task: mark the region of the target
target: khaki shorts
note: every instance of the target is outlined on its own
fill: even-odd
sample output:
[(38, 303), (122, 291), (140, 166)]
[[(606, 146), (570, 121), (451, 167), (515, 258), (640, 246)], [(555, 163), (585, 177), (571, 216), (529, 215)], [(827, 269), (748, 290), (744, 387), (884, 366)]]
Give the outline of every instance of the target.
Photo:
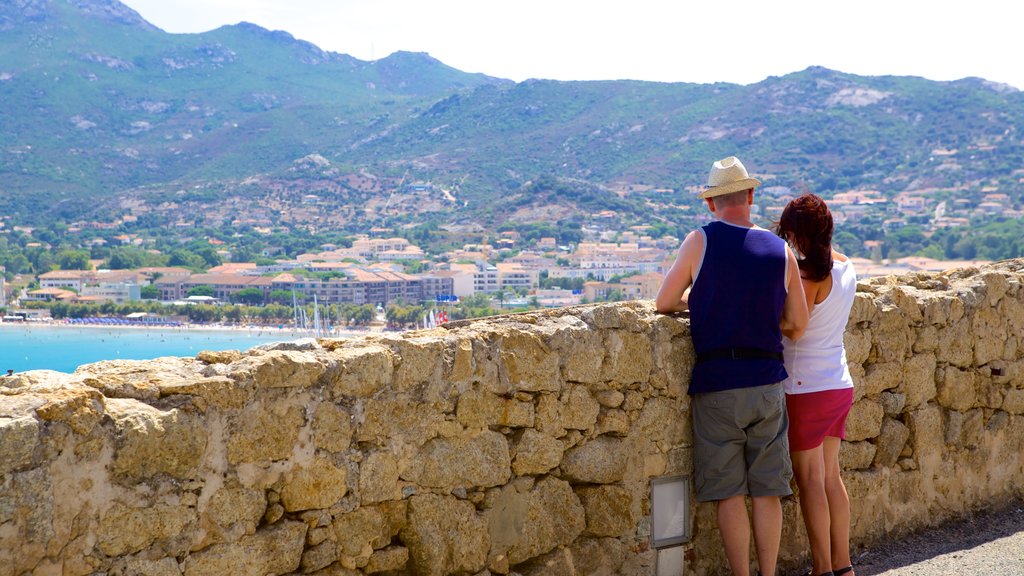
[(788, 424), (783, 386), (780, 382), (769, 385), (697, 394), (693, 396), (692, 405), (695, 450), (694, 463), (697, 500), (702, 502), (722, 500), (738, 495), (765, 496), (783, 496), (791, 494), (790, 482), (792, 473), (787, 434)]

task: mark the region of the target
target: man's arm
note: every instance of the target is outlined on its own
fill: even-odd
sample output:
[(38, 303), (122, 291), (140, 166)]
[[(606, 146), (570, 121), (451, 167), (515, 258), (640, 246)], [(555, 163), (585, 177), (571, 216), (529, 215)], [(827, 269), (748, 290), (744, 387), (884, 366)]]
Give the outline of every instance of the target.
[(810, 319), (799, 269), (795, 256), (787, 245), (786, 251), (787, 255), (787, 295), (780, 324), (782, 332), (789, 340), (797, 341), (803, 334)]
[(704, 238), (698, 231), (692, 231), (687, 236), (678, 250), (676, 259), (664, 280), (655, 301), (657, 311), (664, 314), (684, 311), (689, 308), (684, 294), (693, 282), (693, 268), (699, 260), (704, 247)]

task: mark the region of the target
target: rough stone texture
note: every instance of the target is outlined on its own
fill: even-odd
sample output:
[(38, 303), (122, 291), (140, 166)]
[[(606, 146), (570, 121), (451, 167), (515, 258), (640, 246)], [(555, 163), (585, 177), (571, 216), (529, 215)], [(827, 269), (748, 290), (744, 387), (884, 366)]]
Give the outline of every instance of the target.
[(624, 477), (627, 465), (627, 455), (628, 447), (625, 440), (605, 435), (601, 436), (578, 447), (573, 448), (566, 452), (562, 460), (561, 469), (564, 476), (574, 482), (606, 484), (620, 482)]
[(484, 568), (489, 547), (489, 537), (486, 522), (476, 514), (473, 504), (450, 497), (426, 494), (411, 497), (409, 504), (409, 525), (401, 531), (402, 537), (409, 550), (410, 562), (415, 573), (427, 576), (437, 576), (462, 572), (475, 573)]
[(308, 466), (300, 467), (291, 471), (285, 475), (285, 483), (281, 491), (281, 502), (287, 512), (292, 512), (304, 510), (329, 508), (347, 493), (346, 483), (347, 475), (346, 469), (337, 467), (331, 462), (322, 458), (318, 458)]
[(450, 489), (454, 488), (489, 487), (504, 484), (511, 476), (511, 461), (506, 438), (498, 432), (484, 431), (478, 434), (457, 438), (436, 438), (426, 443), (400, 476), (404, 479), (426, 487)]
[[(37, 370), (0, 378), (0, 574), (313, 574), (332, 576), (420, 574), (527, 574), (654, 575), (654, 553), (650, 549), (650, 478), (693, 473), (689, 398), (684, 391), (694, 361), (686, 317), (657, 315), (648, 301), (595, 305), (452, 323), (441, 329), (360, 339), (276, 345), (246, 352), (202, 352), (195, 358), (100, 362), (68, 374)], [(871, 279), (859, 284), (845, 341), (856, 393), (839, 459), (853, 505), (850, 534), (855, 548), (1024, 494), (1024, 259), (972, 270)], [(725, 563), (711, 505), (692, 503), (692, 540), (684, 545), (687, 575), (718, 574)], [(796, 499), (785, 500), (781, 568), (790, 571), (806, 563), (806, 540)]]
[(529, 429), (524, 431), (522, 435), (514, 445), (512, 465), (513, 472), (517, 475), (525, 475), (544, 474), (558, 466), (564, 453), (564, 444), (559, 440), (541, 432)]
[(116, 475), (130, 482), (136, 482), (163, 472), (180, 480), (192, 477), (198, 468), (206, 448), (208, 432), (200, 419), (181, 410), (163, 411), (135, 400), (111, 398), (106, 403), (107, 414), (112, 417), (118, 433), (113, 467)]
[(302, 522), (283, 522), (264, 529), (250, 536), (244, 537), (235, 543), (217, 544), (192, 554), (184, 562), (184, 576), (211, 576), (227, 574), (252, 574), (275, 575), (288, 573), (298, 569), (302, 558), (303, 542), (307, 528)]
[(618, 536), (629, 532), (635, 525), (632, 497), (628, 491), (620, 486), (610, 485), (580, 488), (577, 492), (585, 511), (586, 523), (585, 534), (598, 537), (607, 536)]

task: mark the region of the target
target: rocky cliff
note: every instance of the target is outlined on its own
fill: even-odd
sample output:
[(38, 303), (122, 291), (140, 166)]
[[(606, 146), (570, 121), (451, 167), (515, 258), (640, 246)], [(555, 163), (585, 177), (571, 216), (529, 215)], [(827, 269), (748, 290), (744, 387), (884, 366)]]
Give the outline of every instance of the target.
[[(345, 341), (310, 341), (144, 362), (115, 361), (83, 366), (73, 374), (39, 371), (0, 378), (0, 575), (405, 574), (654, 574), (657, 552), (650, 549), (650, 480), (693, 472), (687, 379), (694, 359), (686, 319), (655, 314), (649, 302), (586, 306), (452, 324), (443, 329)], [(857, 546), (1024, 495), (1024, 259), (946, 274), (877, 279), (860, 285), (845, 339), (856, 386), (856, 399), (841, 456), (853, 505), (852, 536)], [(717, 574), (726, 571), (711, 506), (691, 505), (692, 539), (683, 546), (686, 574)], [(783, 565), (798, 566), (807, 548), (795, 498), (784, 503)]]

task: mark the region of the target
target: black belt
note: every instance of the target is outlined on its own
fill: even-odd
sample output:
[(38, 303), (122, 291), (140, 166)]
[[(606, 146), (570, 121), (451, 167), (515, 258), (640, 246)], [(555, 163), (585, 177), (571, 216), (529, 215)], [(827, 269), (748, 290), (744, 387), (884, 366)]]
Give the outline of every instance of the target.
[(756, 348), (735, 347), (733, 348), (722, 348), (702, 353), (697, 354), (697, 363), (713, 360), (724, 359), (740, 360), (751, 359), (767, 359), (783, 361), (783, 354), (780, 352), (774, 352)]

